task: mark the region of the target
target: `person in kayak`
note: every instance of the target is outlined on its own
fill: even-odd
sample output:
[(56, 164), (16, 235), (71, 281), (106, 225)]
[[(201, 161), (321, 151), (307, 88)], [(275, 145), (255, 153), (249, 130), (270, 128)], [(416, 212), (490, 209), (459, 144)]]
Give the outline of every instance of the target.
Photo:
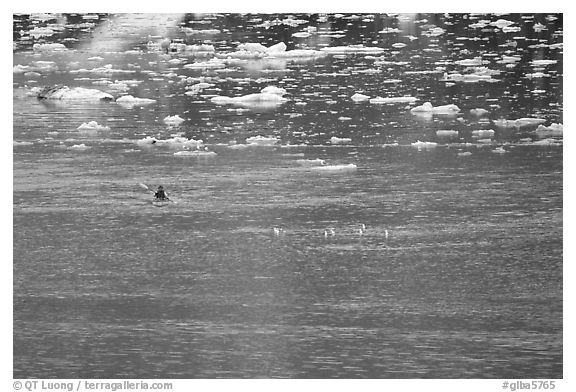
[(167, 193), (164, 190), (163, 186), (161, 185), (160, 185), (154, 195), (157, 201), (158, 200), (169, 200)]

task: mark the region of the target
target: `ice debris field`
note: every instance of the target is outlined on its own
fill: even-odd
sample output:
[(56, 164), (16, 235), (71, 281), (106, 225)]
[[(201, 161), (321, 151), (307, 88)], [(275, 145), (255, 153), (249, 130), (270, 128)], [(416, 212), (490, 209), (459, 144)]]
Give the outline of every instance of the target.
[(346, 173), (357, 170), (355, 159), (318, 164), (313, 149), (367, 147), (409, 149), (425, 152), (441, 147), (461, 158), (486, 149), (502, 155), (519, 146), (562, 146), (562, 23), (559, 15), (430, 14), (426, 16), (397, 14), (239, 15), (195, 15), (15, 14), (14, 19), (14, 96), (39, 112), (53, 108), (85, 108), (43, 134), (34, 133), (34, 137), (15, 137), (14, 148), (30, 148), (36, 144), (51, 145), (73, 152), (90, 151), (95, 143), (125, 143), (126, 151), (152, 153), (167, 150), (175, 157), (209, 157), (217, 160), (222, 152), (257, 148), (308, 148), (310, 160), (295, 162), (295, 167)]

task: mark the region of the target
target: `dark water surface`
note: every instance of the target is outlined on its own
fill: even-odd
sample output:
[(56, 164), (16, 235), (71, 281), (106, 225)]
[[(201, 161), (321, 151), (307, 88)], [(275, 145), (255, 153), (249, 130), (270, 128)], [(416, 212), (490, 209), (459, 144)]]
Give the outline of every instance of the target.
[[(498, 119), (542, 118), (546, 127), (562, 122), (562, 15), (356, 15), (14, 15), (14, 64), (30, 68), (14, 71), (13, 156), (14, 378), (562, 378), (563, 149), (561, 132), (551, 137), (536, 132), (536, 125), (498, 127)], [(145, 106), (126, 107), (114, 102), (76, 102), (36, 99), (33, 88), (57, 84), (98, 89), (117, 97), (128, 94), (157, 101)], [(286, 43), (288, 50), (345, 46), (349, 50), (306, 58), (251, 57), (240, 63), (235, 47), (245, 42)], [(254, 94), (269, 85), (285, 88), (288, 101), (275, 107), (216, 105), (211, 97)], [(477, 58), (494, 73), (490, 82), (446, 82), (443, 74), (480, 72), (458, 62)], [(184, 146), (174, 142), (176, 136), (198, 139), (216, 156), (178, 156)], [(434, 106), (457, 104), (459, 114), (417, 116), (409, 110), (430, 100)], [(174, 203), (156, 208), (140, 183), (165, 186)], [(350, 100), (356, 92), (372, 97), (414, 96), (416, 103), (375, 104)], [(244, 146), (246, 138), (260, 135), (279, 139), (275, 146)], [(185, 66), (225, 57), (236, 59), (219, 68)], [(176, 44), (214, 45), (214, 52), (201, 55)], [(303, 159), (324, 159), (328, 171), (303, 165)], [(110, 129), (82, 131), (77, 127), (91, 120)], [(43, 50), (33, 44), (64, 43), (66, 51)], [(180, 126), (166, 126), (164, 118), (176, 114), (185, 120)], [(172, 48), (166, 55), (157, 44), (164, 37), (172, 38)], [(198, 81), (212, 84), (196, 94), (186, 94)], [(514, 22), (508, 30), (488, 24), (501, 19)], [(143, 143), (146, 137), (173, 141), (167, 145)], [(359, 54), (357, 44), (384, 51)], [(490, 138), (475, 137), (477, 130), (495, 130)], [(469, 112), (478, 107), (490, 112), (481, 118)], [(444, 138), (438, 130), (451, 130), (457, 133)]]

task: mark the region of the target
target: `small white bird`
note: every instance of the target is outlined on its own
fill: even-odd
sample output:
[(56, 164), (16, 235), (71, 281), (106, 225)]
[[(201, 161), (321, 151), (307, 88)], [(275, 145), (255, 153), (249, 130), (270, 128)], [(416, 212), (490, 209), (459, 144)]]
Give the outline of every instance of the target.
[(334, 236), (335, 234), (335, 230), (332, 228), (329, 228), (325, 229), (324, 233), (324, 237), (327, 238), (329, 236)]

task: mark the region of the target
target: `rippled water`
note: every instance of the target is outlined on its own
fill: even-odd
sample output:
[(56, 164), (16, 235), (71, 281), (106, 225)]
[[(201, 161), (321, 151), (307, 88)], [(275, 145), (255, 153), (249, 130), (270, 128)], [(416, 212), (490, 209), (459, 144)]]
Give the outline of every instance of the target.
[[(32, 67), (14, 71), (13, 155), (14, 179), (14, 378), (562, 378), (562, 157), (562, 137), (544, 138), (533, 126), (497, 127), (497, 119), (542, 118), (546, 127), (562, 122), (562, 15), (358, 15), (14, 15), (14, 65)], [(384, 49), (377, 53), (332, 53), (309, 59), (254, 58), (215, 69), (185, 67), (234, 53), (239, 43), (286, 44), (289, 50), (359, 46)], [(57, 85), (100, 89), (113, 94), (156, 99), (152, 105), (128, 107), (112, 102), (87, 103), (36, 99), (33, 87)], [(234, 97), (254, 93), (271, 84), (286, 89), (288, 101), (276, 107), (239, 107), (212, 103), (212, 96)], [(144, 137), (169, 140), (177, 135), (200, 140), (216, 156), (184, 157), (175, 155), (183, 146), (142, 145)], [(455, 62), (477, 58), (494, 73), (493, 80), (470, 83), (443, 81), (444, 73), (469, 74), (473, 69)], [(435, 105), (457, 104), (460, 114), (416, 116), (409, 110), (428, 101)], [(140, 183), (165, 186), (175, 203), (155, 208)], [(358, 92), (374, 97), (414, 96), (417, 103), (375, 104), (350, 100)], [(323, 159), (328, 166), (356, 164), (354, 171), (324, 171), (301, 165), (303, 159)], [(235, 148), (256, 135), (278, 138), (277, 145)], [(181, 50), (176, 44), (213, 44), (215, 53), (202, 55)], [(43, 51), (33, 44), (64, 43), (67, 51)], [(91, 120), (111, 129), (82, 131), (77, 126)], [(179, 127), (168, 127), (163, 120), (176, 114), (185, 120)], [(157, 42), (171, 37), (174, 50), (164, 54)], [(198, 81), (213, 84), (196, 94), (185, 94)], [(494, 129), (490, 140), (479, 140), (472, 131)], [(497, 26), (498, 19), (513, 21), (509, 31)], [(469, 113), (477, 107), (490, 111), (482, 118)], [(456, 136), (441, 137), (437, 130), (456, 130)], [(332, 138), (351, 139), (343, 144), (331, 143)], [(416, 141), (435, 143), (417, 148)], [(552, 60), (546, 66), (533, 60)]]

